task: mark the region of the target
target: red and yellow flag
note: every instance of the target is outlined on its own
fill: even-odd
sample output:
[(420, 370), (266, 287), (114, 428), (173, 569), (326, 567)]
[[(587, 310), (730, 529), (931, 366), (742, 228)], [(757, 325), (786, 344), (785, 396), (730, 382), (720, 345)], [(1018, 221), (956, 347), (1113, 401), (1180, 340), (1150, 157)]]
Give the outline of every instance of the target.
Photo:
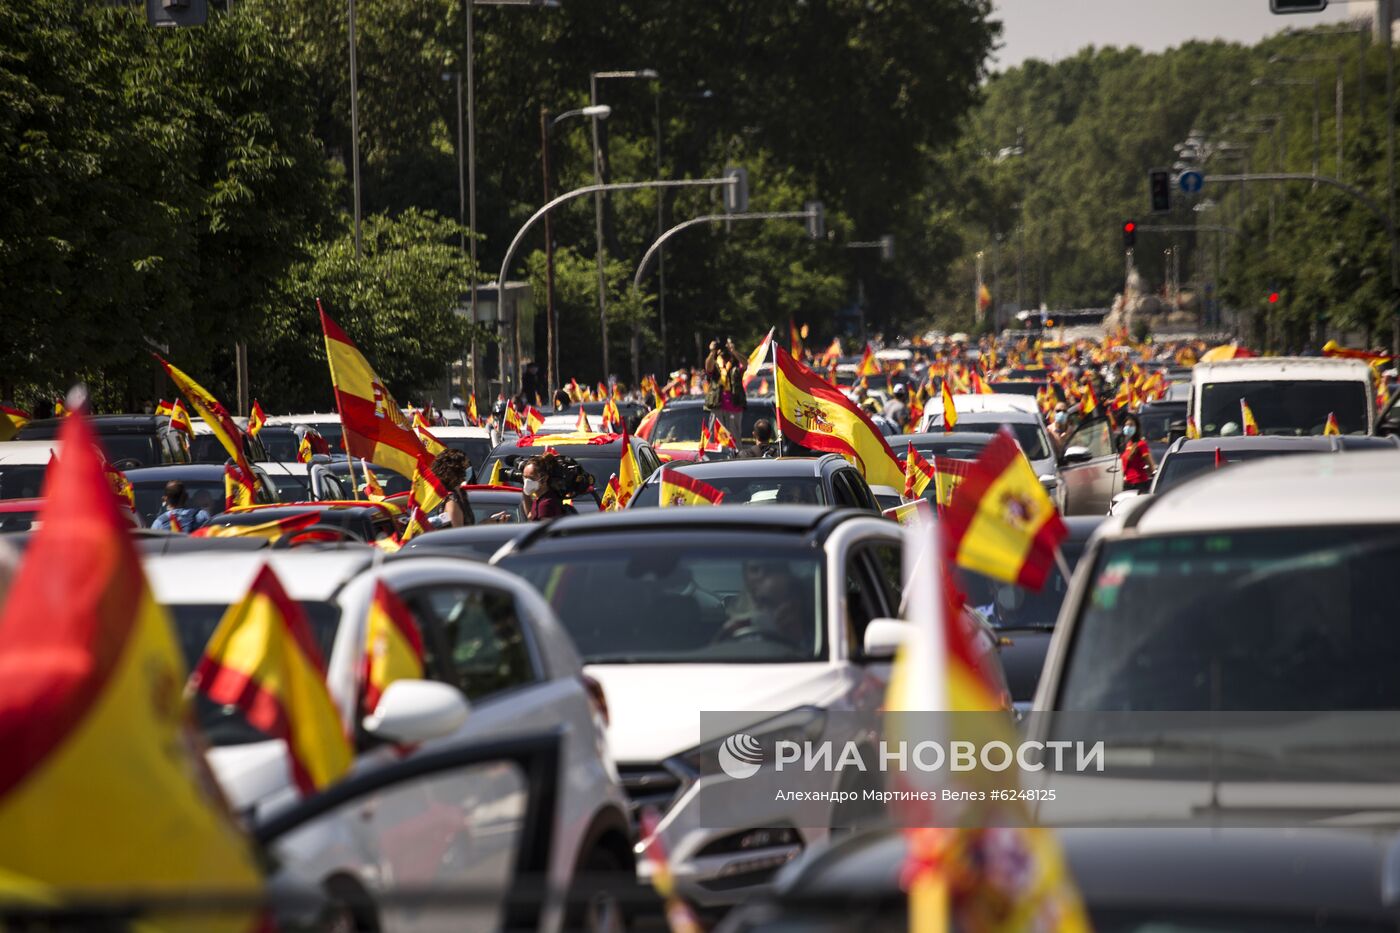
[[(210, 429), (250, 483), (256, 481), (245, 455), (242, 433), (227, 410), (214, 396), (182, 371), (161, 357), (156, 355), (166, 373), (195, 411)], [(184, 411), (182, 403), (177, 399), (172, 407), (171, 426), (192, 434), (188, 416)], [(179, 427), (182, 420), (185, 427)]]
[(1067, 534), (1066, 526), (1013, 437), (1004, 428), (985, 448), (955, 492), (946, 513), (947, 542), (959, 565), (984, 575), (1039, 591), (1055, 561), (1056, 550)]
[(229, 463), (224, 465), (225, 511), (238, 507), (255, 505), (256, 500), (256, 491), (250, 474), (244, 472), (235, 464)]
[(667, 469), (664, 465), (661, 469), (659, 505), (663, 507), (673, 506), (719, 505), (725, 496), (722, 491), (707, 483), (673, 469)]
[(575, 431), (582, 433), (592, 433), (592, 427), (590, 423), (585, 410), (580, 406), (577, 417)]
[(728, 449), (737, 451), (738, 447), (736, 440), (719, 419), (712, 415), (711, 422), (710, 438), (716, 450)]
[(791, 317), (789, 323), (789, 333), (790, 343), (789, 352), (794, 360), (801, 361), (805, 353), (805, 348), (803, 342), (801, 331)]
[(1340, 428), (1334, 412), (1329, 412), (1324, 428), (1323, 434), (1326, 436), (1337, 436), (1341, 434)]
[(934, 478), (934, 466), (920, 452), (916, 450), (913, 444), (909, 442), (905, 464), (905, 479), (902, 496), (906, 499), (913, 499), (920, 498), (929, 484)]
[(367, 360), (341, 328), (327, 315), (318, 298), (317, 304), (322, 325), (333, 389), (343, 428), (343, 446), (350, 457), (365, 459), (412, 479), (420, 461), (431, 458), (394, 399)]
[(545, 419), (543, 414), (536, 406), (530, 406), (526, 409), (525, 416), (525, 423), (528, 434), (536, 434), (542, 427)]
[(1082, 415), (1086, 416), (1097, 410), (1099, 406), (1099, 400), (1091, 382), (1085, 382), (1082, 399), (1081, 410)]
[(313, 453), (310, 441), (308, 436), (303, 434), (300, 439), (297, 452), (297, 462), (303, 464), (310, 463), (313, 457)]
[(173, 407), (169, 402), (162, 398), (158, 402), (155, 407), (154, 414), (157, 416), (163, 416), (170, 417)]
[(181, 400), (177, 399), (171, 407), (170, 418), (170, 427), (183, 433), (188, 438), (193, 436), (193, 429), (188, 413)]
[(1253, 413), (1245, 399), (1241, 397), (1240, 404), (1242, 434), (1246, 436), (1258, 436), (1260, 433), (1259, 427)]
[(943, 433), (950, 433), (955, 430), (958, 419), (957, 411), (949, 384), (949, 380), (945, 378), (942, 384), (941, 397), (943, 412)]
[(1188, 439), (1199, 439), (1201, 436), (1199, 427), (1194, 417), (1188, 417), (1186, 423), (1186, 428), (1185, 437)]
[(366, 498), (372, 501), (382, 501), (386, 496), (385, 492), (377, 477), (370, 468), (368, 462), (362, 459), (361, 461), (364, 478)]
[(318, 510), (253, 525), (206, 525), (192, 533), (191, 537), (209, 537), (213, 538), (234, 537), (256, 537), (276, 540), (286, 535), (295, 534), (319, 522), (321, 515)]
[(191, 678), (191, 687), (215, 703), (238, 708), (252, 727), (287, 743), (292, 779), (304, 795), (326, 787), (348, 771), (354, 755), (325, 682), (324, 664), (302, 607), (288, 596), (271, 568), (265, 565), (258, 573), (244, 599), (230, 607), (215, 630)]
[[(622, 446), (618, 472), (614, 478), (616, 482), (614, 488), (610, 489), (613, 495), (613, 510), (620, 510), (625, 508), (640, 487), (643, 479), (640, 467), (626, 431), (622, 432)], [(605, 507), (608, 500), (606, 493), (604, 497)]]
[(904, 479), (904, 469), (886, 441), (867, 415), (844, 394), (778, 347), (776, 351), (776, 407), (781, 436), (809, 449), (838, 453), (855, 464), (871, 484), (902, 488)]
[(250, 415), (249, 414), (247, 433), (253, 437), (257, 437), (266, 424), (267, 418), (257, 399), (254, 399), (252, 403)]
[[(262, 886), (252, 851), (204, 763), (183, 689), (185, 667), (172, 624), (151, 591), (97, 455), (97, 439), (80, 414), (62, 426), (58, 436), (65, 452), (46, 474), (42, 527), (34, 534), (0, 613), (0, 822), (0, 848), (9, 895), (51, 902), (69, 890), (98, 898), (184, 897), (194, 889), (255, 898)], [(182, 912), (140, 917), (154, 929), (235, 931), (251, 929), (253, 920), (230, 912), (217, 916)]]
[(31, 420), (30, 415), (26, 412), (8, 406), (0, 405), (0, 442), (7, 441), (13, 438), (18, 431)]
[(871, 345), (867, 343), (864, 349), (861, 360), (858, 366), (857, 375), (863, 377), (880, 374), (882, 370)]
[(601, 414), (603, 432), (617, 432), (622, 430), (623, 422), (615, 399), (609, 398)]
[(376, 708), (385, 688), (395, 680), (423, 678), (425, 669), (422, 636), (407, 605), (380, 579), (376, 584), (366, 624), (366, 650), (363, 675), (362, 710), (368, 713)]
[(966, 477), (972, 465), (972, 461), (935, 456), (932, 461), (935, 473), (934, 480), (936, 491), (935, 498), (937, 506), (944, 508), (951, 504), (954, 492)]
[(476, 426), (480, 425), (480, 420), (478, 412), (477, 401), (474, 393), (470, 393), (466, 413), (466, 417), (469, 425)]
[(507, 402), (503, 417), (503, 430), (509, 432), (521, 435), (525, 434), (520, 416), (513, 404)]
[(443, 503), (451, 492), (433, 470), (431, 460), (424, 460), (414, 475), (406, 507), (408, 522), (400, 538), (400, 543), (405, 543), (417, 535), (429, 529), (428, 516)]
[(765, 336), (750, 354), (747, 361), (742, 380), (743, 388), (747, 388), (769, 356), (775, 328), (771, 328)]
[(412, 425), (414, 432), (422, 443), (428, 455), (434, 458), (445, 450), (446, 446), (432, 434), (426, 421), (421, 411), (415, 411), (413, 418)]

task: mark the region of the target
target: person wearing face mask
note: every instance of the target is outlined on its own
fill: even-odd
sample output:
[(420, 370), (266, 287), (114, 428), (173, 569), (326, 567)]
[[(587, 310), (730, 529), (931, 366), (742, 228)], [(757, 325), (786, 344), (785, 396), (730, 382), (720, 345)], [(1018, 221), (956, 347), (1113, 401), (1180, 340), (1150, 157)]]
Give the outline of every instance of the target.
[(1151, 483), (1155, 468), (1148, 443), (1141, 435), (1140, 425), (1136, 416), (1130, 414), (1125, 416), (1120, 433), (1121, 441), (1121, 461), (1123, 473), (1123, 490), (1135, 490), (1145, 492)]
[(1068, 421), (1068, 412), (1064, 402), (1057, 402), (1054, 410), (1049, 418), (1046, 430), (1057, 448), (1062, 448), (1070, 432)]
[(523, 504), (527, 521), (546, 521), (568, 514), (563, 497), (553, 480), (558, 473), (557, 457), (547, 453), (527, 460), (522, 470)]

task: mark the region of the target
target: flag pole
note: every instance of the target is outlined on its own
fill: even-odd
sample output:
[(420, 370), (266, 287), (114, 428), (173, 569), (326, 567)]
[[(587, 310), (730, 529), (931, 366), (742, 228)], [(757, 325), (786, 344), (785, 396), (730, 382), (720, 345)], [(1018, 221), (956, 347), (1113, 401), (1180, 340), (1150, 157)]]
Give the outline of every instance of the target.
[(1062, 552), (1061, 548), (1057, 546), (1054, 551), (1054, 555), (1057, 566), (1067, 585), (1072, 575), (1072, 570)]
[(770, 332), (770, 355), (772, 359), (773, 371), (773, 380), (775, 407), (774, 427), (777, 435), (778, 447), (778, 454), (782, 456), (784, 440), (782, 429), (781, 404), (779, 369), (778, 362), (776, 341), (771, 335), (775, 334), (776, 326)]

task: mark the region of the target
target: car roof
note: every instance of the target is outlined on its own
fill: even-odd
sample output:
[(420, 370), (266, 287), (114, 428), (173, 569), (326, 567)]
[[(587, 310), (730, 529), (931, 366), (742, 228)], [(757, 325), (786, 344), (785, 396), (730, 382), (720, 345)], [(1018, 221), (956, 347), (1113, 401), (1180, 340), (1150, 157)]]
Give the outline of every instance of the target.
[(676, 509), (643, 508), (566, 517), (541, 526), (517, 543), (517, 550), (524, 551), (537, 544), (565, 539), (624, 533), (644, 534), (656, 532), (690, 534), (712, 532), (729, 532), (748, 535), (759, 533), (772, 536), (824, 537), (835, 525), (857, 518), (881, 519), (865, 510), (801, 505), (749, 505), (742, 508), (707, 508), (699, 507)]
[[(155, 433), (168, 422), (168, 418), (151, 414), (111, 414), (86, 416), (88, 423), (95, 434), (144, 434)], [(55, 437), (66, 418), (32, 419), (19, 430), (25, 440)]]
[[(703, 407), (705, 403), (704, 396), (692, 396), (688, 395), (665, 400), (662, 410), (677, 408)], [(746, 400), (755, 400), (761, 402), (767, 407), (772, 405), (771, 395), (755, 396), (746, 394)]]
[(898, 443), (891, 445), (897, 455), (899, 446), (907, 449), (907, 443), (913, 443), (917, 448), (921, 445), (940, 446), (984, 446), (990, 443), (996, 435), (980, 432), (959, 432), (955, 429), (951, 432), (928, 432), (899, 435), (895, 436)]
[(1332, 452), (1347, 449), (1349, 444), (1352, 449), (1367, 447), (1378, 449), (1390, 449), (1396, 446), (1392, 439), (1359, 436), (1344, 440), (1342, 436), (1310, 435), (1303, 436), (1269, 435), (1243, 436), (1234, 435), (1226, 437), (1216, 437), (1178, 440), (1171, 452), (1212, 452), (1218, 448), (1224, 454), (1234, 451), (1266, 451), (1289, 452), (1303, 451)]
[(1369, 365), (1361, 360), (1323, 357), (1255, 357), (1196, 364), (1193, 373), (1193, 380), (1198, 383), (1219, 379), (1228, 381), (1245, 380), (1265, 380), (1278, 378), (1319, 379), (1370, 379)]
[(446, 438), (481, 438), (488, 439), (492, 436), (490, 429), (484, 427), (462, 426), (448, 425), (450, 426), (435, 426), (430, 428), (430, 432), (439, 439)]
[[(974, 424), (997, 423), (1007, 424), (1018, 423), (1028, 423), (1041, 424), (1042, 418), (1038, 411), (1012, 409), (990, 410), (958, 411), (958, 419), (959, 423)], [(929, 412), (933, 423), (942, 424), (943, 413), (941, 409)]]
[(1102, 532), (1107, 536), (1129, 531), (1145, 534), (1165, 534), (1228, 529), (1261, 529), (1306, 526), (1337, 526), (1400, 523), (1400, 458), (1395, 451), (1362, 451), (1342, 457), (1327, 455), (1280, 456), (1246, 461), (1196, 477), (1176, 489), (1149, 498), (1141, 507), (1107, 519)]
[(298, 601), (328, 601), (346, 581), (374, 560), (374, 549), (359, 547), (336, 550), (232, 551), (223, 550), (169, 555), (148, 555), (143, 562), (157, 601), (166, 604), (230, 604), (244, 595), (257, 572), (266, 564), (270, 565), (289, 596)]
[[(820, 476), (827, 464), (834, 460), (845, 466), (845, 461), (837, 455), (831, 454), (818, 457), (795, 457), (731, 459), (667, 464), (664, 469), (678, 471), (699, 479), (710, 477), (740, 477), (749, 476), (769, 478), (795, 478)], [(649, 478), (659, 478), (660, 469)]]
[(333, 422), (340, 423), (340, 415), (336, 412), (328, 412), (326, 413), (307, 413), (289, 414), (277, 416), (269, 416), (267, 422), (270, 425), (312, 424)]
[(124, 471), (125, 475), (133, 484), (147, 482), (164, 482), (172, 480), (197, 480), (222, 481), (225, 471), (224, 464), (204, 463), (192, 463), (188, 464), (175, 464), (131, 469)]
[(0, 443), (0, 464), (30, 465), (35, 464), (46, 464), (61, 448), (61, 441), (53, 440), (29, 440), (11, 441)]
[(989, 394), (959, 394), (953, 396), (955, 410), (960, 413), (1019, 412), (1039, 416), (1039, 405), (1033, 397), (1023, 395), (1003, 393)]

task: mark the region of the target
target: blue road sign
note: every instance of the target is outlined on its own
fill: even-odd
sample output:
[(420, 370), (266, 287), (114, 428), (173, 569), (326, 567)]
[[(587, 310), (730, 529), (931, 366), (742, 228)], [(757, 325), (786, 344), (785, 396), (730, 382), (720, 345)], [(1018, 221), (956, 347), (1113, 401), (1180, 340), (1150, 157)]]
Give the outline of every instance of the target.
[(1195, 194), (1202, 190), (1204, 183), (1204, 178), (1203, 174), (1197, 171), (1187, 171), (1180, 174), (1178, 178), (1178, 184), (1179, 188), (1183, 193), (1190, 194)]

